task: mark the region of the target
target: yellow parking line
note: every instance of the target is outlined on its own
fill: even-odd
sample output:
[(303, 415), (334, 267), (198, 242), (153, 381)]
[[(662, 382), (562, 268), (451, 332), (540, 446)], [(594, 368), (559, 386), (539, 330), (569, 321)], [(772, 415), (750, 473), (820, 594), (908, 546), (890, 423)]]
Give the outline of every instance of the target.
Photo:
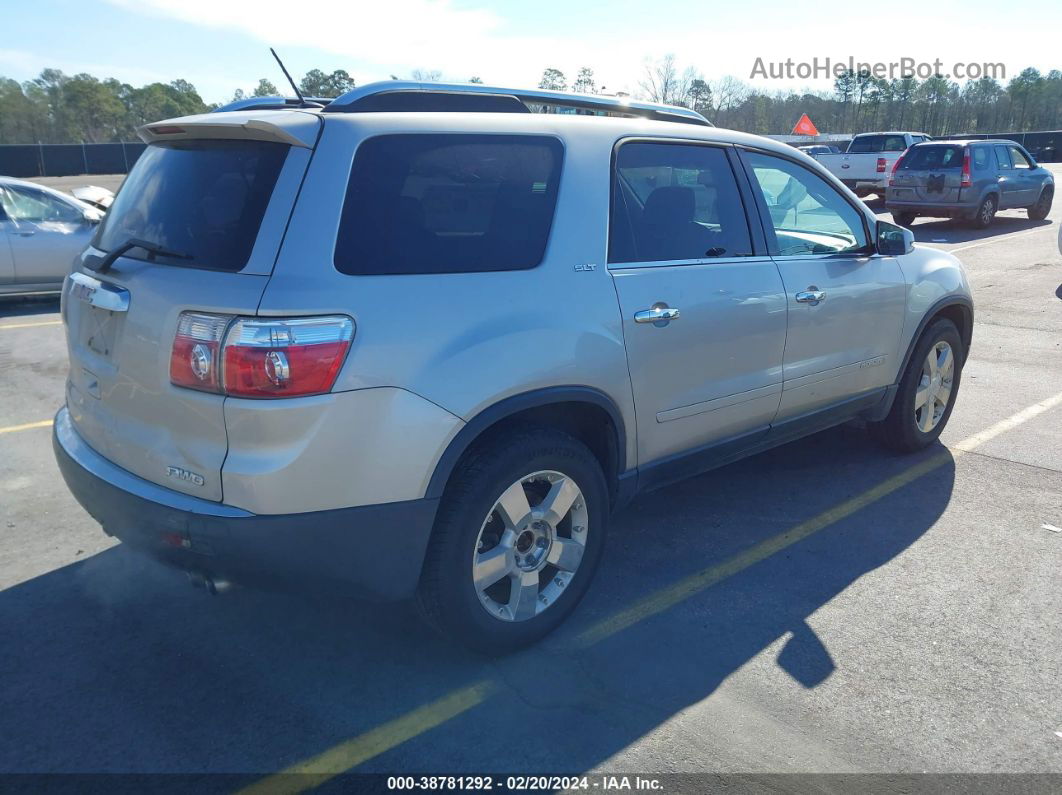
[(0, 427), (0, 434), (9, 433), (38, 428), (43, 428), (52, 426), (53, 420), (47, 420), (5, 427)]
[(26, 328), (46, 326), (61, 325), (63, 321), (59, 320), (55, 320), (53, 321), (45, 321), (0, 325), (0, 330)]
[(940, 453), (905, 470), (856, 496), (817, 515), (780, 534), (767, 539), (735, 557), (689, 576), (668, 587), (642, 598), (632, 605), (586, 629), (575, 638), (578, 645), (588, 647), (644, 619), (664, 611), (717, 583), (755, 564), (876, 502), (931, 471), (977, 448), (1003, 433), (1062, 403), (1062, 392), (1027, 408), (960, 442), (948, 452)]
[(431, 702), (367, 732), (337, 745), (321, 754), (261, 780), (240, 791), (240, 795), (285, 795), (320, 786), (324, 782), (461, 714), (486, 700), (499, 688), (493, 680), (485, 680), (452, 692), (437, 701)]
[[(658, 614), (882, 499), (915, 480), (1062, 403), (1061, 392), (1021, 411), (960, 442), (948, 451), (931, 456), (865, 491), (773, 537), (766, 539), (740, 555), (691, 575), (670, 586), (640, 599), (630, 606), (580, 632), (575, 639), (577, 647), (587, 648), (645, 619)], [(338, 745), (311, 759), (265, 778), (242, 792), (267, 793), (294, 793), (306, 790), (369, 760), (481, 703), (501, 688), (494, 680), (486, 680), (457, 691)]]

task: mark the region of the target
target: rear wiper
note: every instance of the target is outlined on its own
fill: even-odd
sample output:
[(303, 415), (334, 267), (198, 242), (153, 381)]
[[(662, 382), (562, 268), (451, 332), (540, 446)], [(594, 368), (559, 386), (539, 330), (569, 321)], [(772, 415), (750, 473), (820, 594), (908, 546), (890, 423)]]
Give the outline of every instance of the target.
[(134, 248), (140, 248), (148, 252), (150, 260), (154, 261), (157, 256), (180, 259), (192, 259), (192, 255), (179, 252), (170, 251), (159, 245), (148, 241), (130, 238), (124, 243), (113, 249), (94, 267), (90, 266), (97, 273), (106, 273), (118, 258)]

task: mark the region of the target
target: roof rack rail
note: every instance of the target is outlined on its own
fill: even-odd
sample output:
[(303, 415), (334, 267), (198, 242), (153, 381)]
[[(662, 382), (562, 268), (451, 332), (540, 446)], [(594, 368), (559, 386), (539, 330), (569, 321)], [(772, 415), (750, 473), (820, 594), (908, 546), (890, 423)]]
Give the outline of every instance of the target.
[(546, 105), (658, 120), (714, 126), (697, 111), (682, 107), (628, 100), (620, 97), (581, 94), (537, 89), (512, 89), (473, 84), (459, 84), (406, 81), (382, 81), (358, 87), (332, 100), (323, 113), (397, 111), (528, 112), (528, 105)]
[(314, 108), (323, 108), (331, 102), (332, 98), (306, 97), (306, 102), (302, 103), (297, 97), (266, 96), (264, 97), (249, 97), (231, 102), (217, 108), (210, 112), (228, 112), (244, 110), (289, 109), (296, 109), (305, 107)]

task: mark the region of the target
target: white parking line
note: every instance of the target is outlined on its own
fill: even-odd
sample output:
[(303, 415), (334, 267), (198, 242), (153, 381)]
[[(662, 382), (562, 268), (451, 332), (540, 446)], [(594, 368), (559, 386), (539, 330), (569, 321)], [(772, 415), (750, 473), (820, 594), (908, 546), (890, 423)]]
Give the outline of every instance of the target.
[(990, 239), (948, 250), (949, 253), (954, 253), (979, 247), (999, 242), (1012, 240), (1019, 237), (1035, 234), (1052, 227), (1048, 226), (1030, 230), (1026, 230), (1005, 235), (994, 237)]

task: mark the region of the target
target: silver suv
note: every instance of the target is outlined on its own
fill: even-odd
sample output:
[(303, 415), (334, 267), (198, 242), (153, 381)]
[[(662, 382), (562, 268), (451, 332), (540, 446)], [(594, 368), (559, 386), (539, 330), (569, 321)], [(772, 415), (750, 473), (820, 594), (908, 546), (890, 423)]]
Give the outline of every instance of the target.
[(857, 417), (896, 450), (913, 451), (934, 442), (949, 419), (970, 342), (973, 312), (967, 277), (954, 256), (913, 245), (911, 232), (878, 220), (814, 159), (769, 139), (718, 129), (685, 109), (541, 92), (391, 82), (359, 88), (322, 108), (225, 112), (151, 124), (140, 131), (148, 145), (63, 291), (71, 367), (65, 406), (55, 420), (54, 449), (69, 488), (110, 535), (187, 571), (212, 590), (236, 581), (321, 588), (389, 599), (415, 596), (429, 623), (479, 650), (504, 651), (533, 642), (562, 622), (586, 591), (603, 553), (610, 514), (637, 494)]

